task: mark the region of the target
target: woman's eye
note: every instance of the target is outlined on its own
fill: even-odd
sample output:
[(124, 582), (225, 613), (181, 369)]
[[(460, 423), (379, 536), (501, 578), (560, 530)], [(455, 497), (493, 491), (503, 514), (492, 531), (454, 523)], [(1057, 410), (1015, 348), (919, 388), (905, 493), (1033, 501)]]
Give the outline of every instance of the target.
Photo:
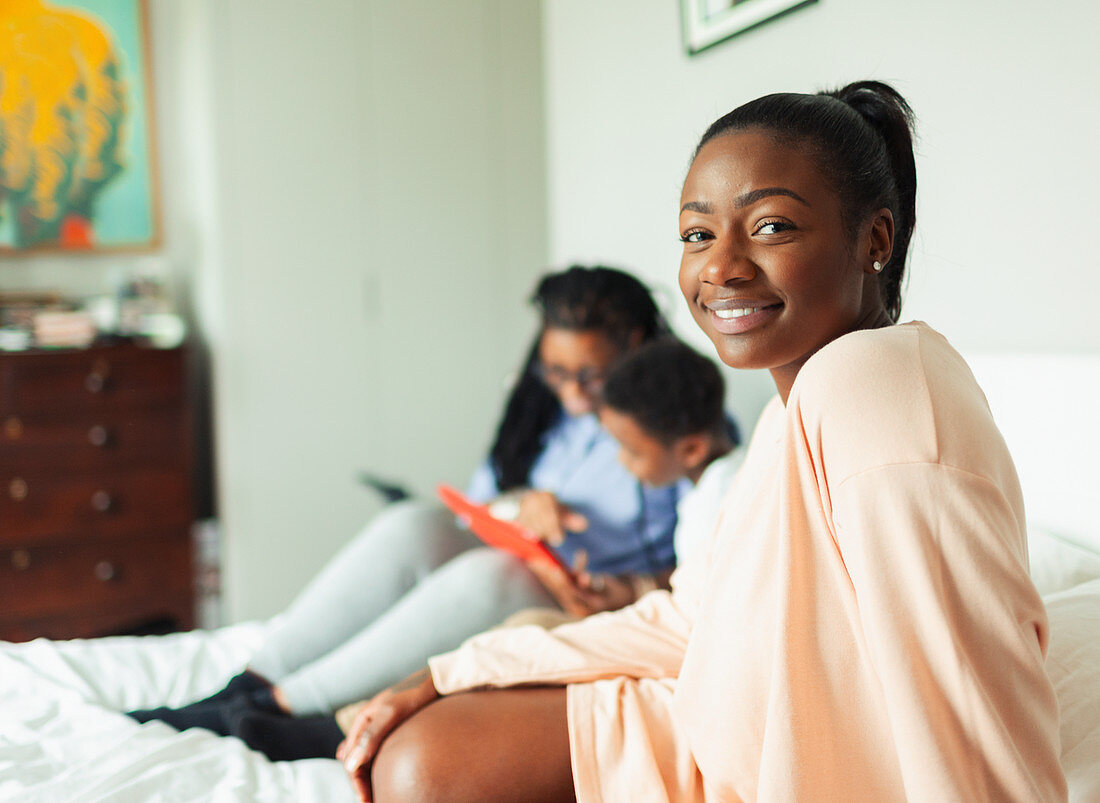
[(793, 225), (785, 221), (771, 220), (773, 221), (765, 221), (758, 225), (754, 233), (767, 235), (772, 234), (777, 234), (794, 228)]
[(695, 230), (691, 230), (681, 235), (680, 240), (684, 243), (698, 243), (703, 241), (707, 238), (706, 231), (696, 229)]

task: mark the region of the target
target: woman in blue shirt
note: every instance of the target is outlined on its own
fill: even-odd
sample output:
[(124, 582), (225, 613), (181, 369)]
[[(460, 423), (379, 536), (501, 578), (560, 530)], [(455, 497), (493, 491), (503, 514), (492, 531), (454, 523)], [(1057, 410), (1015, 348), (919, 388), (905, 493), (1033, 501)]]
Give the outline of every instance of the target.
[[(369, 697), (423, 665), (428, 656), (447, 651), (520, 609), (556, 603), (524, 563), (501, 551), (484, 547), (439, 506), (405, 501), (388, 507), (336, 555), (273, 625), (271, 633), (246, 670), (215, 695), (183, 708), (131, 712), (137, 720), (161, 719), (180, 729), (196, 726), (237, 735), (275, 758), (299, 757), (296, 747), (285, 753), (273, 717), (327, 715), (344, 704)], [(672, 537), (681, 487), (644, 488), (617, 461), (618, 445), (599, 424), (593, 410), (606, 372), (619, 357), (639, 344), (669, 331), (645, 285), (620, 270), (576, 267), (543, 277), (532, 299), (541, 316), (541, 328), (507, 402), (492, 449), (470, 483), (469, 496), (491, 504), (495, 515), (515, 519), (555, 548), (568, 564), (588, 563), (585, 576), (607, 591), (600, 608), (618, 607), (614, 588), (665, 572), (674, 560)], [(339, 740), (327, 716), (320, 727), (335, 747)]]

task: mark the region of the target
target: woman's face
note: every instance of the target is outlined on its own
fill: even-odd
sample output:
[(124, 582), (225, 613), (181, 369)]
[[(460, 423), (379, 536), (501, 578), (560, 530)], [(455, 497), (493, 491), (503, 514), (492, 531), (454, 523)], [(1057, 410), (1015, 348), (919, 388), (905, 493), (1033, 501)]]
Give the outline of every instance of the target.
[(602, 332), (597, 330), (575, 330), (547, 327), (541, 336), (538, 349), (541, 376), (569, 415), (577, 416), (593, 412), (608, 371), (622, 351)]
[(888, 259), (892, 222), (878, 220), (864, 224), (854, 236), (846, 227), (840, 198), (807, 154), (800, 149), (779, 143), (765, 133), (752, 129), (721, 136), (707, 143), (696, 156), (683, 187), (679, 228), (684, 243), (679, 278), (680, 287), (698, 324), (713, 342), (721, 359), (733, 368), (770, 369), (784, 401), (801, 365), (822, 346), (849, 331), (888, 324), (871, 263)]

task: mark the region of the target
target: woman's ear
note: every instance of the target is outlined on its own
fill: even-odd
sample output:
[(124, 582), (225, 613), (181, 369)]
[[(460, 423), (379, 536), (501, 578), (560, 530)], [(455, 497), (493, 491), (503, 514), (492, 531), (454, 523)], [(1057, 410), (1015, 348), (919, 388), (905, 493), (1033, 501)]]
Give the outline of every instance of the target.
[(891, 211), (887, 208), (883, 208), (876, 211), (871, 219), (867, 237), (867, 246), (866, 259), (862, 269), (867, 273), (879, 273), (889, 261), (892, 254), (892, 249), (894, 234), (894, 223)]

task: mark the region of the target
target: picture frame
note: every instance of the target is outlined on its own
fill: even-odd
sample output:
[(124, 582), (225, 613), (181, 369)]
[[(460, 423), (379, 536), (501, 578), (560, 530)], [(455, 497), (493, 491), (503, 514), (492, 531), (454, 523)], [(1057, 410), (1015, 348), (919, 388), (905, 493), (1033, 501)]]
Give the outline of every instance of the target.
[(696, 55), (730, 38), (812, 3), (817, 0), (680, 0), (682, 29), (685, 48), (690, 56)]
[(6, 77), (0, 89), (0, 205), (0, 256), (15, 256), (40, 252), (93, 254), (154, 251), (162, 243), (147, 0), (42, 0), (34, 4), (14, 4), (14, 11), (0, 5), (0, 73)]

